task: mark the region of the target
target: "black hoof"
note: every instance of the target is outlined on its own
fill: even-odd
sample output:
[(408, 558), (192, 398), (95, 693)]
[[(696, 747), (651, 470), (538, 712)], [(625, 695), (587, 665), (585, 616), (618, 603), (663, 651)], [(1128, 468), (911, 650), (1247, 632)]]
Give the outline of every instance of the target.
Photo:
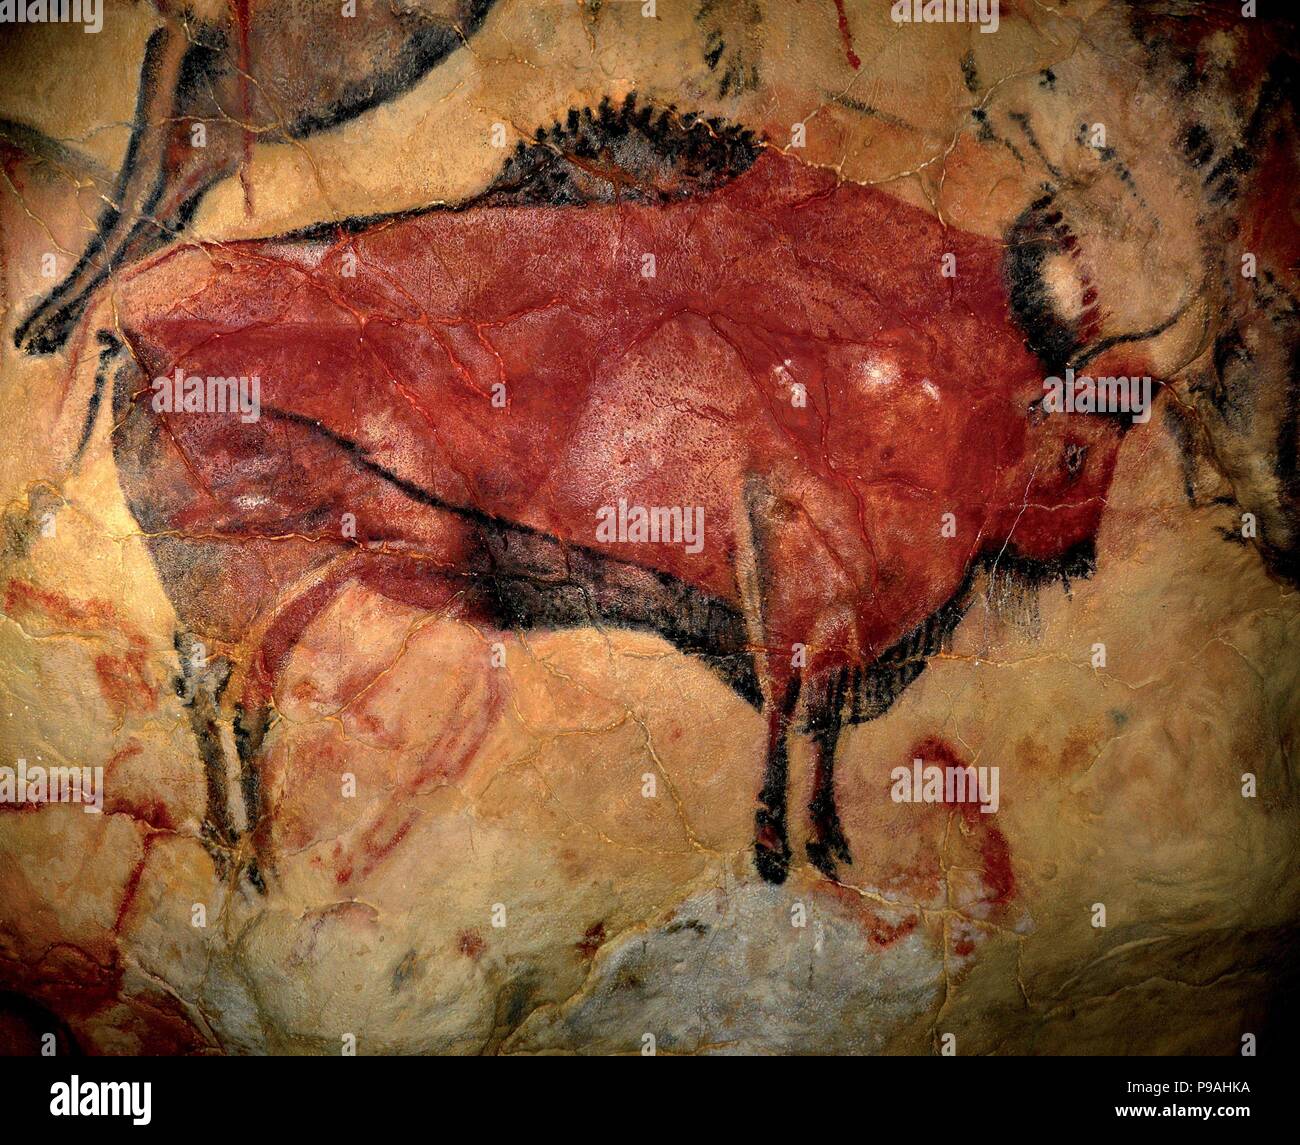
[(775, 849), (755, 843), (755, 863), (757, 871), (764, 880), (770, 884), (777, 885), (783, 884), (789, 874), (790, 854), (788, 846), (783, 849)]
[(200, 842), (212, 860), (218, 882), (225, 882), (231, 870), (234, 845), (232, 841), (218, 829), (205, 822), (200, 829)]
[(809, 841), (806, 845), (806, 852), (809, 860), (815, 868), (829, 879), (838, 881), (838, 872), (835, 858), (830, 847), (825, 843), (818, 841)]
[(836, 860), (852, 866), (853, 861), (849, 846), (837, 816), (833, 811), (829, 815), (819, 814), (819, 808), (814, 805), (809, 809), (812, 814), (813, 839), (808, 842), (806, 849), (810, 860), (817, 869), (834, 878)]
[(251, 886), (263, 897), (267, 895), (267, 885), (257, 859), (253, 858), (249, 860), (243, 871), (244, 875)]
[(756, 868), (763, 879), (770, 884), (779, 885), (785, 881), (789, 870), (791, 853), (786, 833), (784, 811), (773, 813), (770, 801), (760, 795), (760, 805), (756, 811), (754, 843)]
[(853, 859), (847, 840), (837, 824), (833, 832), (826, 839), (827, 844), (838, 859), (847, 865), (853, 865)]

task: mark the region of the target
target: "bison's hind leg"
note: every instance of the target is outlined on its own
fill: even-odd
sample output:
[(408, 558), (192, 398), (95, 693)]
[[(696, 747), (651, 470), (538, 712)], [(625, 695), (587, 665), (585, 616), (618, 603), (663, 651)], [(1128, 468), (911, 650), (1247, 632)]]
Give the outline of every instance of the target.
[(206, 784), (206, 809), (200, 837), (212, 858), (219, 878), (224, 880), (230, 870), (238, 835), (231, 818), (227, 792), (227, 760), (221, 734), (221, 699), (230, 675), (230, 666), (224, 657), (209, 658), (205, 643), (186, 630), (179, 630), (174, 639), (181, 670), (177, 680), (177, 692), (187, 712), (203, 764)]
[[(276, 876), (273, 834), (274, 802), (266, 780), (267, 735), (274, 721), (276, 689), (296, 647), (310, 625), (353, 583), (410, 607), (481, 621), (484, 615), (467, 590), (472, 578), (426, 569), (420, 561), (358, 552), (345, 552), (311, 572), (290, 590), (246, 642), (247, 653), (234, 686), (234, 732), (240, 767), (240, 780), (251, 852), (242, 854), (242, 871), (256, 890), (265, 895), (268, 881)], [(463, 542), (464, 527), (461, 521), (445, 520), (442, 543), (454, 548)]]
[(806, 846), (806, 852), (813, 865), (829, 878), (837, 878), (836, 860), (852, 865), (852, 856), (838, 816), (834, 784), (834, 763), (848, 689), (849, 669), (841, 668), (833, 671), (819, 685), (808, 704), (808, 731), (812, 739), (814, 752), (814, 787), (809, 809), (813, 834)]
[(273, 721), (273, 706), (269, 703), (257, 703), (246, 707), (241, 703), (236, 706), (233, 727), (240, 769), (240, 788), (243, 800), (247, 830), (253, 842), (253, 854), (246, 863), (244, 871), (253, 887), (264, 896), (267, 889), (258, 856), (267, 853), (266, 833), (269, 829), (269, 820), (264, 798), (260, 755), (265, 737)]
[(275, 866), (272, 836), (273, 807), (268, 796), (265, 771), (265, 740), (275, 718), (275, 687), (297, 643), (313, 620), (334, 602), (345, 587), (358, 577), (366, 559), (359, 554), (344, 552), (308, 572), (286, 590), (259, 627), (245, 638), (245, 649), (233, 689), (233, 729), (240, 771), (239, 785), (244, 807), (247, 839), (252, 850), (241, 855), (241, 871), (260, 894), (267, 894), (267, 879), (274, 875)]

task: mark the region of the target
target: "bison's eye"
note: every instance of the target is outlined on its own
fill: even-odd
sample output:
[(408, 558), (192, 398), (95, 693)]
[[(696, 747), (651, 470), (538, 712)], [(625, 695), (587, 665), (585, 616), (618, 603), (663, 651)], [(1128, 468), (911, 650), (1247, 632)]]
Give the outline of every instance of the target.
[(1076, 479), (1083, 469), (1085, 464), (1088, 451), (1088, 446), (1071, 443), (1066, 446), (1064, 457), (1064, 463), (1068, 476), (1072, 479)]

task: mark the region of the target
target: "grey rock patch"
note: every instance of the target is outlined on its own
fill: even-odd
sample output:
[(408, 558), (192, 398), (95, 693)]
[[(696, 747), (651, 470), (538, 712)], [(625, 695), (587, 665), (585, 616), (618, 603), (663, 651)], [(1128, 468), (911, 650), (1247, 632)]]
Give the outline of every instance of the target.
[[(881, 1052), (892, 1033), (935, 1006), (943, 987), (942, 955), (919, 929), (886, 947), (871, 943), (859, 913), (809, 886), (770, 887), (757, 881), (724, 889), (718, 888), (687, 897), (664, 923), (616, 937), (601, 950), (581, 991), (563, 1004), (535, 1012), (506, 1042), (502, 1052), (642, 1053), (645, 1035), (652, 1035), (657, 1054), (869, 1054)], [(806, 915), (804, 927), (791, 924), (800, 903)]]

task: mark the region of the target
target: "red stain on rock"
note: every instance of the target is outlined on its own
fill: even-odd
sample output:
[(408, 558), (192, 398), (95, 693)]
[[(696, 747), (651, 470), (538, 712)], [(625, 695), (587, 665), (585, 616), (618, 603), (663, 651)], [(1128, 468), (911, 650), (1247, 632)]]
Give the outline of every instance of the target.
[(88, 630), (116, 629), (120, 631), (122, 627), (111, 604), (107, 601), (95, 600), (76, 602), (59, 592), (40, 588), (26, 581), (15, 579), (8, 584), (5, 595), (4, 612), (11, 616), (36, 614), (67, 627), (83, 631)]
[(460, 932), (457, 939), (457, 949), (460, 954), (477, 960), (486, 951), (486, 943), (476, 930), (468, 929)]
[(319, 701), (321, 697), (319, 690), (313, 680), (301, 680), (290, 690), (290, 695), (293, 700), (300, 702), (311, 703)]
[(588, 928), (583, 937), (576, 945), (577, 950), (584, 959), (589, 960), (593, 959), (600, 947), (606, 941), (606, 932), (603, 922), (597, 922)]
[[(395, 850), (408, 833), (416, 818), (416, 812), (408, 811), (394, 824), (390, 816), (386, 816), (363, 836), (361, 851), (366, 860), (362, 865), (361, 872), (363, 876), (369, 873)], [(340, 885), (351, 880), (355, 871), (350, 861), (338, 872), (337, 879)], [(385, 834), (384, 828), (392, 828)]]
[(26, 188), (26, 181), (20, 173), (20, 169), (31, 161), (27, 153), (23, 150), (7, 142), (0, 142), (0, 164), (16, 192), (23, 192)]
[(63, 941), (52, 946), (33, 964), (0, 959), (0, 1028), (18, 1028), (19, 1035), (54, 1033), (60, 1054), (94, 1051), (106, 1023), (110, 1024), (120, 1045), (133, 1045), (141, 1054), (170, 1056), (195, 1053), (213, 1048), (184, 1012), (181, 1003), (158, 990), (145, 995), (122, 992), (123, 971), (117, 949), (110, 950), (103, 961), (80, 947)]
[(886, 922), (878, 916), (873, 916), (867, 926), (868, 941), (873, 945), (882, 948), (886, 948), (914, 931), (918, 922), (917, 916), (913, 915), (896, 924), (891, 924)]
[[(837, 900), (841, 906), (858, 918), (866, 936), (868, 944), (881, 949), (886, 948), (915, 931), (920, 921), (920, 913), (911, 913), (897, 923), (891, 923), (880, 916), (869, 902), (853, 887), (837, 883), (823, 883), (818, 886), (819, 895)], [(907, 903), (900, 902), (898, 908), (900, 912), (909, 910)]]
[(141, 754), (143, 749), (138, 741), (131, 739), (124, 747), (113, 753), (105, 763), (105, 776), (110, 775), (115, 767), (126, 760)]
[[(972, 783), (967, 785), (966, 798), (945, 802), (944, 806), (959, 809), (968, 832), (979, 837), (983, 881), (988, 893), (987, 901), (995, 905), (1005, 905), (1014, 897), (1016, 886), (1009, 843), (1001, 829), (993, 822), (993, 816), (982, 812), (976, 786)], [(972, 768), (946, 740), (929, 736), (913, 747), (908, 759), (921, 759), (926, 765)]]
[[(454, 711), (474, 713), (465, 719), (450, 719), (429, 749), (423, 752), (413, 773), (405, 775), (395, 791), (386, 801), (369, 827), (363, 831), (357, 849), (336, 867), (336, 882), (341, 886), (358, 877), (366, 877), (394, 852), (416, 822), (420, 810), (411, 807), (412, 798), (461, 778), (479, 754), (488, 734), (495, 725), (503, 707), (504, 697), (497, 673), (488, 671), (486, 700), (477, 695), (475, 678), (461, 680), (459, 691), (448, 707)], [(342, 860), (342, 849), (336, 847), (335, 860)]]
[(151, 837), (146, 836), (143, 842), (144, 850), (140, 860), (135, 864), (125, 886), (113, 927), (114, 934), (119, 933), (135, 902), (136, 898), (146, 865), (150, 848)]
[(333, 850), (333, 857), (337, 865), (335, 869), (336, 883), (340, 886), (346, 885), (352, 878), (354, 867), (351, 859), (342, 860), (343, 852), (342, 844), (336, 844)]
[(127, 712), (143, 713), (153, 710), (157, 703), (157, 687), (150, 669), (150, 646), (143, 634), (119, 618), (113, 605), (103, 600), (74, 601), (60, 592), (40, 588), (26, 581), (17, 579), (10, 581), (5, 592), (4, 613), (17, 620), (34, 616), (65, 629), (81, 633), (90, 633), (109, 639), (114, 632), (128, 645), (124, 652), (105, 652), (95, 656), (94, 667), (102, 695), (110, 705)]
[(1000, 905), (1006, 904), (1015, 895), (1016, 883), (1011, 864), (1009, 844), (1001, 830), (992, 824), (987, 824), (985, 837), (981, 846), (984, 880), (991, 893), (991, 902)]
[(106, 798), (104, 809), (107, 813), (118, 814), (125, 814), (156, 831), (173, 832), (177, 829), (175, 820), (169, 808), (160, 798), (152, 797), (127, 799), (119, 797), (111, 799)]
[(102, 695), (109, 704), (130, 712), (144, 713), (156, 706), (156, 691), (147, 671), (147, 661), (143, 655), (138, 652), (122, 656), (105, 653), (95, 657), (94, 666)]
[(351, 726), (351, 731), (365, 737), (367, 741), (383, 747), (401, 747), (400, 742), (387, 733), (388, 729), (384, 720), (370, 712), (356, 707), (348, 707), (346, 715), (347, 721)]
[(836, 5), (839, 28), (845, 51), (846, 57), (850, 65), (855, 71), (859, 69), (861, 61), (854, 50), (851, 32), (849, 26), (844, 4), (844, 0), (834, 0)]

